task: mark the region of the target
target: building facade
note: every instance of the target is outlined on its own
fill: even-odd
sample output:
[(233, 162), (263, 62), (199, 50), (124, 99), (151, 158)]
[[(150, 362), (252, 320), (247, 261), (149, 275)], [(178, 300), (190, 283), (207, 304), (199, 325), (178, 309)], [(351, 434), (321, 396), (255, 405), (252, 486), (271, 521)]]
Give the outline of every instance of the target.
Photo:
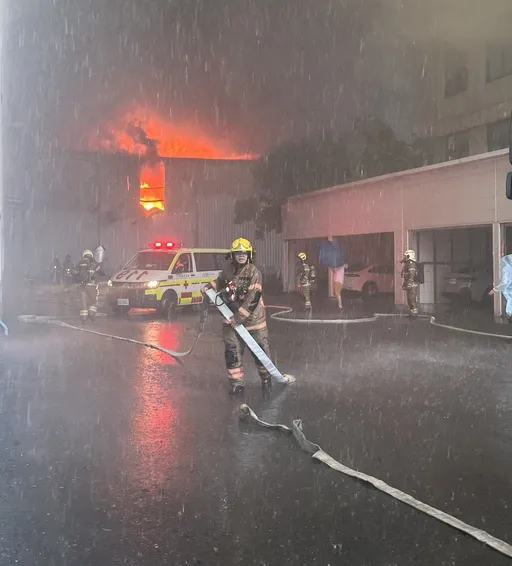
[(431, 117), (418, 133), (422, 136), (429, 137), (435, 140), (435, 153), (438, 161), (447, 161), (498, 150), (509, 147), (509, 126), (512, 107), (512, 40), (494, 38), (490, 40), (480, 37), (478, 33), (471, 41), (464, 40), (444, 43), (442, 47), (437, 46), (429, 52), (427, 71), (429, 76), (426, 82), (430, 91), (431, 106), (429, 110)]

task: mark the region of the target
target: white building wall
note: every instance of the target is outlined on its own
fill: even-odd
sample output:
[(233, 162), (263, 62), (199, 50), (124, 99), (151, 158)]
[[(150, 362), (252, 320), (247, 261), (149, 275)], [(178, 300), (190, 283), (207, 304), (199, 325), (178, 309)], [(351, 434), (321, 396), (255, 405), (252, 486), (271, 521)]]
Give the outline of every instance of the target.
[(343, 235), (464, 226), (474, 226), (498, 222), (512, 222), (512, 203), (505, 198), (505, 175), (510, 168), (505, 150), (492, 153), (371, 179), (348, 185), (331, 188), (291, 199), (283, 208), (285, 240)]

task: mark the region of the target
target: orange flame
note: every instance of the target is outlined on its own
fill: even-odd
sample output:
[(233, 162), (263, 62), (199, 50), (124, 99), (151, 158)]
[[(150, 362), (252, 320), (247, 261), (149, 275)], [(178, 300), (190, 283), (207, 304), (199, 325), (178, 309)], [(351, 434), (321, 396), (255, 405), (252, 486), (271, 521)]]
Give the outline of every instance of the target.
[(155, 209), (164, 210), (165, 194), (165, 164), (160, 160), (155, 162), (149, 161), (142, 164), (140, 171), (140, 203), (146, 211), (151, 211)]
[(157, 113), (149, 109), (138, 108), (129, 111), (107, 124), (106, 128), (98, 132), (91, 141), (91, 149), (99, 151), (116, 152), (124, 152), (141, 156), (145, 156), (148, 149), (148, 142), (155, 147), (160, 157), (215, 159), (244, 159), (248, 160), (257, 159), (257, 155), (248, 154), (240, 155), (224, 144), (216, 142), (209, 138), (201, 131), (188, 125), (178, 125), (170, 123)]

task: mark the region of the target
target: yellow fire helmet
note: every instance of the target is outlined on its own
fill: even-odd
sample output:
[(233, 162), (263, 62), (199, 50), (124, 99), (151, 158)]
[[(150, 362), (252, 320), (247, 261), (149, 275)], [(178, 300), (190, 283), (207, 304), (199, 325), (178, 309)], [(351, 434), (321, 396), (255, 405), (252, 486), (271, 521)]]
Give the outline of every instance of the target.
[(302, 252), (297, 255), (297, 256), (301, 261), (305, 262), (307, 258), (307, 257), (306, 253)]
[(82, 258), (89, 257), (93, 258), (93, 252), (91, 250), (87, 249), (85, 250), (84, 250), (82, 254)]
[(252, 245), (249, 240), (243, 238), (239, 238), (234, 240), (231, 246), (230, 253), (233, 254), (239, 252), (247, 253), (250, 261), (253, 257), (253, 249)]

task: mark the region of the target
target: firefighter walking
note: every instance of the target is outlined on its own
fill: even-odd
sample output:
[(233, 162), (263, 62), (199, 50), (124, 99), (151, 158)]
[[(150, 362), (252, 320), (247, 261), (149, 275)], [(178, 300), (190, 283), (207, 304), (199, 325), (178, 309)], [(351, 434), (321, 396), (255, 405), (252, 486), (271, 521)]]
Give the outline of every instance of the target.
[(80, 313), (80, 318), (83, 324), (88, 321), (94, 322), (98, 308), (98, 286), (96, 282), (96, 277), (101, 265), (95, 261), (93, 252), (87, 248), (82, 254), (82, 258), (78, 264), (73, 268), (73, 274), (74, 280), (78, 287), (79, 298), (81, 306)]
[(306, 253), (302, 252), (297, 255), (298, 261), (298, 268), (299, 288), (304, 304), (305, 309), (310, 309), (312, 305), (311, 302), (311, 296), (312, 286), (316, 280), (316, 270), (314, 266), (307, 263), (307, 257)]
[[(230, 394), (234, 395), (243, 393), (245, 385), (245, 379), (243, 363), (243, 356), (245, 349), (245, 344), (235, 330), (235, 326), (241, 324), (247, 329), (256, 342), (266, 354), (270, 356), (266, 314), (262, 294), (262, 274), (253, 263), (254, 255), (252, 245), (247, 239), (239, 238), (232, 243), (230, 251), (228, 264), (218, 278), (202, 289), (203, 294), (209, 287), (215, 290), (234, 313), (233, 318), (229, 321), (224, 321), (223, 334), (225, 353), (225, 360), (230, 386)], [(271, 387), (271, 376), (260, 361), (253, 355), (262, 384), (263, 389)]]
[(410, 310), (411, 318), (418, 318), (418, 290), (420, 282), (420, 274), (419, 265), (416, 260), (416, 255), (414, 250), (406, 250), (402, 259), (403, 267), (402, 275), (403, 281), (402, 288), (406, 291), (407, 303)]

